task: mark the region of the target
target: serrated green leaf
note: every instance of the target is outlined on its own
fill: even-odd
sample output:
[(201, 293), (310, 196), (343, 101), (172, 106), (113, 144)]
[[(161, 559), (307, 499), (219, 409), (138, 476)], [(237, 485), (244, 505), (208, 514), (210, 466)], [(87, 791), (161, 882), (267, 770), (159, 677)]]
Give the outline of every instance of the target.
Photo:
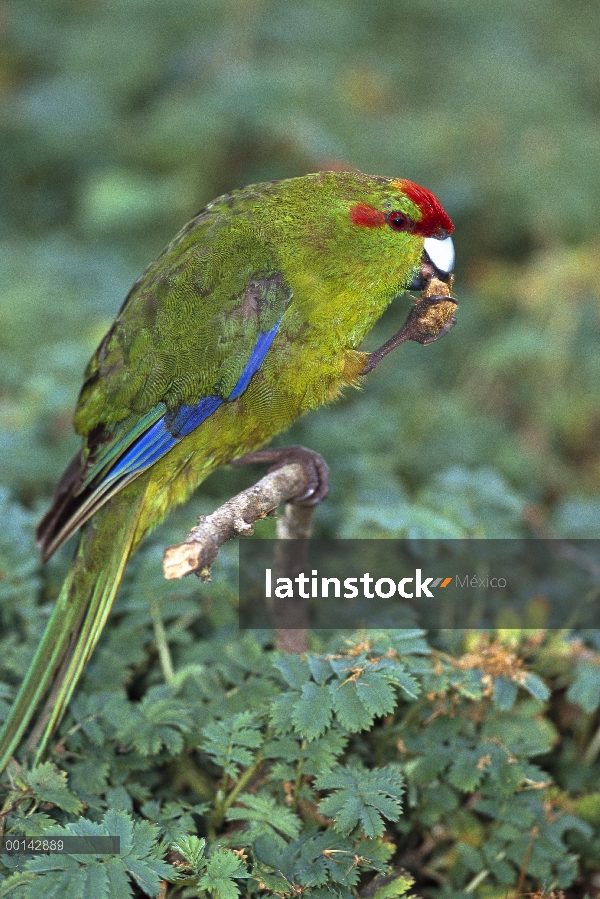
[(161, 886), (161, 880), (165, 877), (172, 875), (173, 870), (170, 866), (143, 859), (130, 857), (127, 861), (126, 867), (129, 874), (134, 879), (145, 894), (151, 897), (158, 896)]
[(206, 811), (206, 806), (190, 806), (184, 802), (173, 802), (166, 802), (161, 808), (159, 802), (145, 802), (140, 809), (141, 813), (148, 819), (159, 825), (161, 839), (168, 843), (174, 843), (185, 839), (196, 831), (197, 827), (193, 817), (193, 813), (202, 814)]
[[(385, 830), (384, 824), (378, 809), (367, 805), (363, 805), (360, 810), (359, 815), (362, 832), (366, 835), (373, 838), (382, 836)], [(354, 824), (347, 819), (342, 824), (343, 812), (341, 813), (339, 823), (339, 828), (341, 832), (346, 832), (347, 824), (351, 830)]]
[(105, 833), (119, 837), (120, 843), (120, 853), (121, 857), (127, 856), (134, 851), (134, 826), (130, 815), (126, 812), (122, 810), (113, 810), (109, 809), (106, 813), (102, 822), (104, 827)]
[(26, 899), (27, 895), (31, 896), (29, 886), (36, 881), (37, 877), (34, 873), (28, 872), (15, 872), (1, 882), (0, 883), (0, 899), (6, 899), (7, 896), (11, 899)]
[(230, 850), (224, 849), (217, 849), (208, 862), (206, 874), (200, 878), (198, 884), (200, 888), (208, 891), (218, 899), (236, 899), (240, 894), (240, 890), (233, 878), (245, 878), (249, 876), (241, 861), (240, 857)]
[(507, 711), (511, 709), (516, 701), (518, 690), (517, 684), (508, 677), (499, 676), (494, 679), (494, 684), (493, 703), (495, 707), (503, 711)]
[(306, 775), (316, 775), (330, 770), (335, 764), (337, 759), (343, 752), (348, 742), (348, 736), (335, 729), (329, 729), (323, 736), (308, 744), (304, 750), (305, 760), (303, 771)]
[(120, 858), (107, 858), (104, 863), (109, 885), (109, 893), (110, 899), (114, 897), (128, 897), (132, 895), (132, 890), (125, 866)]
[(285, 861), (286, 855), (289, 851), (288, 847), (282, 844), (280, 839), (272, 832), (264, 832), (254, 840), (254, 855), (261, 863), (275, 869), (278, 869), (285, 865)]
[(156, 755), (163, 746), (173, 755), (179, 754), (183, 747), (183, 733), (189, 732), (193, 723), (189, 710), (172, 695), (168, 698), (147, 694), (140, 703), (129, 703), (123, 698), (115, 699), (112, 704), (112, 718), (117, 727), (116, 739), (126, 747), (133, 747), (143, 755)]
[(375, 891), (372, 893), (373, 899), (396, 899), (396, 897), (405, 895), (414, 883), (414, 879), (410, 876), (393, 874), (386, 878), (382, 877), (376, 879), (375, 885)]
[(357, 679), (356, 684), (357, 693), (364, 705), (378, 717), (388, 714), (393, 710), (396, 704), (396, 694), (384, 672), (377, 670), (367, 670)]
[(248, 875), (243, 862), (239, 855), (233, 851), (226, 849), (218, 849), (209, 857), (207, 868), (207, 873), (213, 877), (231, 877), (246, 878)]
[(309, 741), (313, 740), (320, 736), (328, 727), (333, 713), (331, 691), (326, 686), (319, 686), (311, 681), (303, 685), (300, 697), (295, 705), (293, 713), (293, 721), (295, 728), (303, 737)]
[(72, 767), (70, 772), (69, 781), (71, 788), (78, 793), (85, 792), (87, 795), (92, 794), (100, 794), (105, 792), (107, 787), (107, 781), (110, 768), (107, 761), (101, 763), (96, 759), (86, 759), (77, 762)]
[(247, 767), (252, 764), (255, 754), (252, 750), (259, 748), (263, 742), (263, 736), (260, 729), (260, 721), (256, 720), (250, 712), (244, 712), (233, 716), (225, 721), (213, 721), (203, 729), (202, 747), (227, 774), (236, 777), (241, 767)]
[(114, 895), (126, 897), (132, 895), (129, 877), (135, 880), (146, 895), (154, 897), (159, 893), (161, 881), (173, 875), (173, 868), (158, 857), (157, 835), (159, 827), (146, 821), (134, 822), (128, 813), (120, 810), (109, 810), (100, 823), (83, 818), (61, 825), (48, 826), (48, 830), (55, 836), (118, 836), (120, 840), (120, 855), (106, 857), (87, 854), (36, 856), (25, 862), (27, 870), (36, 874), (34, 895), (55, 896), (70, 899), (103, 899)]
[(475, 847), (461, 841), (456, 842), (456, 850), (459, 854), (463, 862), (471, 872), (477, 873), (481, 871), (485, 868), (485, 862), (480, 852)]
[[(343, 834), (348, 834), (357, 826), (364, 808), (362, 797), (354, 795), (347, 791), (339, 791), (332, 794), (321, 802), (319, 807), (321, 814), (334, 818), (336, 829)], [(377, 823), (381, 824), (380, 820)]]
[(150, 854), (156, 846), (159, 835), (159, 829), (157, 825), (146, 820), (140, 820), (133, 823), (133, 842), (131, 854), (142, 858)]
[(329, 660), (313, 653), (307, 653), (307, 660), (313, 680), (319, 685), (323, 685), (332, 675), (332, 669)]
[(32, 882), (28, 890), (31, 895), (43, 895), (49, 899), (61, 897), (65, 899), (109, 899), (109, 879), (104, 865), (94, 861), (84, 866), (80, 866), (77, 861), (66, 856), (59, 859), (47, 860), (37, 856), (26, 864), (29, 870), (39, 872), (38, 880)]
[(547, 701), (551, 695), (550, 690), (543, 680), (536, 674), (532, 672), (527, 672), (520, 684), (526, 690), (536, 699), (542, 702)]
[(133, 804), (131, 796), (125, 788), (121, 786), (119, 787), (106, 789), (105, 794), (106, 802), (111, 809), (121, 809), (129, 812), (133, 811)]
[(349, 833), (360, 823), (365, 834), (371, 838), (382, 836), (384, 829), (383, 818), (394, 821), (398, 820), (401, 812), (400, 800), (403, 790), (403, 778), (399, 766), (389, 765), (369, 771), (361, 765), (354, 763), (345, 767), (339, 766), (315, 779), (315, 785), (318, 790), (329, 789), (333, 791), (328, 797), (322, 800), (319, 807), (322, 814), (333, 817), (335, 828), (344, 834)]
[(575, 676), (567, 691), (567, 697), (570, 701), (579, 705), (588, 713), (594, 712), (600, 705), (600, 664), (585, 663), (581, 663), (576, 667)]
[(399, 670), (390, 671), (386, 668), (386, 675), (396, 686), (400, 688), (407, 698), (414, 700), (418, 698), (422, 691), (422, 688), (417, 679), (405, 671)]
[(293, 716), (296, 704), (301, 695), (299, 691), (294, 691), (290, 691), (279, 696), (274, 699), (271, 704), (270, 719), (272, 726), (277, 733), (287, 733), (293, 729)]
[(205, 856), (206, 840), (190, 834), (181, 837), (181, 839), (171, 845), (172, 849), (178, 852), (187, 860), (196, 875), (204, 868), (206, 863)]
[(279, 875), (261, 871), (260, 877), (256, 878), (258, 884), (264, 884), (264, 887), (269, 890), (274, 894), (279, 895), (285, 895), (290, 893), (290, 883), (284, 878)]
[(336, 716), (342, 726), (351, 733), (368, 729), (372, 723), (375, 715), (365, 703), (359, 694), (354, 681), (349, 680), (339, 685), (330, 685), (331, 693)]
[(311, 674), (309, 664), (297, 655), (289, 654), (282, 654), (274, 660), (272, 664), (281, 674), (287, 683), (292, 689), (301, 690), (304, 684), (310, 680)]
[(455, 754), (449, 769), (447, 777), (451, 784), (464, 792), (471, 792), (478, 786), (485, 774), (487, 766), (481, 766), (480, 764), (485, 752), (481, 749), (473, 750), (461, 749)]
[(82, 809), (82, 805), (78, 798), (68, 789), (66, 773), (58, 770), (52, 762), (46, 762), (36, 766), (29, 772), (25, 771), (22, 775), (23, 781), (30, 787), (38, 801), (48, 802), (71, 814), (79, 814)]
[[(257, 795), (245, 793), (239, 796), (237, 801), (242, 807), (232, 807), (227, 810), (227, 820), (243, 820), (264, 825), (269, 829), (275, 830), (290, 838), (296, 838), (300, 832), (301, 822), (299, 818), (287, 808), (277, 804), (275, 798), (265, 793)], [(263, 827), (259, 832), (265, 832)]]

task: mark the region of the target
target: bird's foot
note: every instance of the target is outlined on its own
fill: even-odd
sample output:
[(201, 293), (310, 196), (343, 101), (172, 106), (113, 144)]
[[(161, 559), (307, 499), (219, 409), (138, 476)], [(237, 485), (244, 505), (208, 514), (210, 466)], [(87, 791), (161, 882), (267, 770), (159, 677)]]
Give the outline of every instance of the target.
[(367, 354), (367, 358), (361, 374), (365, 374), (374, 369), (384, 356), (397, 346), (409, 340), (415, 341), (423, 345), (427, 345), (437, 340), (446, 334), (456, 324), (455, 312), (457, 308), (457, 301), (450, 295), (451, 279), (449, 284), (441, 281), (436, 278), (431, 278), (419, 301), (412, 308), (405, 324), (401, 330), (376, 351)]
[(269, 468), (269, 473), (291, 463), (298, 463), (304, 468), (309, 478), (309, 485), (305, 493), (293, 500), (294, 504), (302, 506), (314, 506), (326, 498), (329, 492), (329, 469), (323, 457), (318, 453), (300, 445), (294, 445), (285, 447), (264, 449), (249, 453), (231, 463), (238, 466), (261, 463), (272, 463)]

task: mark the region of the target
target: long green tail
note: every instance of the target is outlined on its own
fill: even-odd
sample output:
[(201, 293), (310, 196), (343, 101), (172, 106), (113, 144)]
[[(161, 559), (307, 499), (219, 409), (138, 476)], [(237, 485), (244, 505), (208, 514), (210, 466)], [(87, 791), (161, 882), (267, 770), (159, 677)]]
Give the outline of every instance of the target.
[(28, 750), (35, 751), (35, 764), (39, 761), (52, 734), (62, 717), (82, 672), (98, 641), (107, 619), (132, 548), (144, 499), (142, 490), (129, 507), (124, 509), (120, 496), (100, 510), (82, 533), (71, 568), (64, 583), (41, 641), (0, 734), (0, 774), (17, 748), (28, 725), (48, 690), (50, 694), (43, 711), (27, 743)]

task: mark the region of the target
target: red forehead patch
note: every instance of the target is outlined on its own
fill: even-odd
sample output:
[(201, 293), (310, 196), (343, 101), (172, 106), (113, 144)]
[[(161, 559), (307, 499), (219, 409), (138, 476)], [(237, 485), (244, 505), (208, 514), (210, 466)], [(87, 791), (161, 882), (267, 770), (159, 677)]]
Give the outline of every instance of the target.
[(364, 203), (358, 203), (350, 209), (350, 217), (354, 224), (366, 227), (380, 227), (386, 223), (384, 213)]
[(443, 230), (449, 234), (453, 231), (454, 227), (451, 220), (436, 197), (427, 189), (408, 180), (398, 180), (392, 183), (402, 190), (404, 194), (418, 206), (423, 215), (417, 224), (417, 232), (427, 237)]

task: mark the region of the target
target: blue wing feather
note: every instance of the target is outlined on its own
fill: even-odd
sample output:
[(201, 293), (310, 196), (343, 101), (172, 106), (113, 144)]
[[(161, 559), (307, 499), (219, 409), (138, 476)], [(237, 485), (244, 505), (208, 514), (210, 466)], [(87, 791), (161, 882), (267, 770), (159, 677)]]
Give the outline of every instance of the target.
[(222, 397), (215, 395), (210, 395), (201, 399), (197, 404), (192, 406), (186, 405), (181, 406), (169, 427), (169, 431), (175, 438), (180, 439), (190, 433), (212, 414), (221, 405), (223, 401)]
[(132, 475), (140, 472), (150, 465), (152, 461), (156, 461), (163, 453), (168, 451), (178, 441), (168, 431), (165, 427), (165, 418), (164, 416), (137, 440), (121, 458), (105, 478), (103, 483), (114, 480), (126, 475)]
[(272, 343), (281, 322), (282, 315), (271, 330), (259, 333), (257, 340), (246, 365), (237, 383), (228, 397), (228, 401), (232, 401), (240, 396), (246, 389), (252, 377), (260, 367), (265, 356)]
[[(124, 479), (131, 480), (159, 459), (184, 437), (193, 431), (217, 410), (224, 400), (218, 395), (203, 396), (195, 405), (181, 405), (174, 417), (164, 415), (132, 443), (119, 460), (107, 473), (96, 489), (103, 493), (115, 483)], [(225, 401), (230, 402), (240, 397), (261, 365), (272, 344), (281, 322), (282, 315), (273, 328), (266, 332), (260, 332), (246, 364), (236, 384)]]

